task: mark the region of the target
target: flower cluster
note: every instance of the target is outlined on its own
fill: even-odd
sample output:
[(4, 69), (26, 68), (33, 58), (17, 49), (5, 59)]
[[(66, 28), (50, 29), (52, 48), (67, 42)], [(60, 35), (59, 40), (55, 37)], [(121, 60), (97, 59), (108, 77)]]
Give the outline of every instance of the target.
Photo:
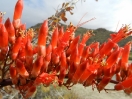
[[(18, 0), (16, 4), (12, 23), (9, 18), (3, 24), (2, 19), (2, 13), (0, 19), (0, 70), (2, 73), (0, 83), (2, 88), (2, 83), (7, 78), (12, 80), (12, 84), (16, 86), (14, 87), (19, 90), (25, 99), (29, 97), (35, 92), (37, 86), (40, 84), (47, 86), (56, 82), (59, 86), (64, 85), (68, 88), (75, 84), (79, 83), (86, 87), (91, 85), (96, 87), (98, 91), (105, 89), (105, 86), (110, 82), (116, 84), (113, 90), (123, 90), (128, 94), (132, 92), (132, 64), (128, 64), (128, 59), (131, 48), (132, 42), (128, 42), (124, 47), (119, 47), (118, 42), (132, 34), (132, 32), (127, 25), (123, 27), (116, 33), (111, 34), (111, 37), (107, 41), (102, 44), (98, 42), (94, 42), (89, 45), (86, 45), (86, 41), (93, 35), (92, 31), (87, 31), (80, 40), (80, 36), (75, 37), (75, 33), (76, 27), (71, 24), (67, 27), (66, 31), (63, 30), (63, 27), (59, 28), (60, 27), (55, 27), (53, 31), (52, 37), (50, 42), (47, 46), (46, 42), (48, 33), (48, 20), (45, 20), (39, 30), (37, 45), (34, 45), (32, 42), (34, 33), (33, 29), (26, 30), (26, 25), (21, 23), (21, 18), (23, 7), (23, 0)], [(116, 81), (112, 80), (112, 76), (116, 75)], [(67, 79), (64, 81), (65, 77)]]

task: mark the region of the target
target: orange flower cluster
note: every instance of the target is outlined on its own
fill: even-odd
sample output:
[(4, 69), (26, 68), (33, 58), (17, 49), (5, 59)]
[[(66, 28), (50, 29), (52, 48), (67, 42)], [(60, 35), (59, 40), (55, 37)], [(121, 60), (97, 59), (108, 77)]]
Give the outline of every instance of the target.
[[(88, 45), (85, 44), (88, 39), (93, 35), (91, 30), (87, 32), (87, 33), (83, 35), (82, 39), (80, 41), (80, 36), (74, 37), (74, 33), (76, 29), (71, 23), (64, 33), (63, 28), (56, 27), (53, 32), (51, 42), (46, 46), (46, 39), (48, 32), (48, 20), (44, 21), (40, 29), (38, 36), (38, 42), (36, 46), (33, 46), (32, 42), (33, 38), (33, 29), (26, 30), (26, 25), (21, 23), (21, 18), (23, 7), (23, 0), (18, 0), (16, 4), (14, 13), (13, 22), (11, 22), (9, 18), (2, 24), (2, 17), (0, 17), (0, 61), (5, 64), (0, 66), (4, 70), (9, 69), (12, 82), (15, 86), (20, 91), (24, 98), (30, 97), (35, 91), (37, 86), (42, 83), (46, 86), (48, 86), (54, 82), (57, 82), (60, 86), (63, 85), (69, 87), (75, 84), (79, 83), (86, 87), (91, 85), (95, 85), (98, 91), (105, 89), (105, 86), (110, 82), (112, 82), (112, 78), (116, 74), (116, 81), (113, 81), (113, 83), (116, 83), (114, 90), (123, 90), (128, 94), (132, 92), (132, 64), (128, 64), (128, 59), (131, 48), (131, 42), (129, 42), (123, 47), (119, 47), (117, 43), (123, 39), (131, 35), (132, 31), (126, 26), (123, 27), (116, 33), (111, 34), (111, 37), (107, 41), (102, 44), (98, 42), (93, 42), (92, 44)], [(67, 78), (65, 83), (64, 80), (65, 78)], [(2, 77), (4, 78), (4, 74)]]

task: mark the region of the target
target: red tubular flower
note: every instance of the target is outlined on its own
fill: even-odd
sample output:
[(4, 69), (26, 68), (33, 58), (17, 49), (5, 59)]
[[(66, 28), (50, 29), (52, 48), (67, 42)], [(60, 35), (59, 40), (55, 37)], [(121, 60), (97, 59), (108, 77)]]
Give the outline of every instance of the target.
[(56, 51), (58, 49), (54, 49), (52, 52), (51, 58), (54, 65), (58, 64), (60, 61), (60, 55), (58, 55)]
[(74, 34), (75, 28), (75, 27), (71, 25), (72, 26), (69, 26), (64, 34), (61, 39), (61, 42), (64, 43), (68, 43), (69, 39), (70, 41), (70, 36), (71, 36), (73, 32)]
[[(111, 37), (113, 41), (119, 40), (119, 38), (121, 35), (122, 37), (124, 33), (128, 31), (128, 28), (124, 27), (120, 28), (120, 30), (116, 33), (114, 33), (110, 34)], [(121, 39), (121, 38), (120, 37), (120, 39)]]
[(69, 61), (70, 65), (69, 63), (70, 67), (69, 65), (68, 79), (71, 80), (78, 67), (80, 64), (80, 58), (78, 50), (78, 44), (75, 49), (75, 52), (71, 54), (70, 59), (70, 63)]
[(2, 24), (0, 30), (0, 48), (3, 49), (7, 49), (8, 45), (8, 33), (4, 25), (5, 24)]
[(104, 55), (108, 55), (109, 53), (115, 45), (115, 43), (110, 39), (108, 39), (108, 42), (103, 46), (102, 47), (100, 51), (100, 56), (103, 57)]
[(95, 72), (91, 74), (83, 84), (85, 87), (89, 86), (93, 84), (94, 84), (94, 80), (96, 77), (97, 72)]
[(29, 38), (25, 47), (25, 51), (26, 55), (25, 57), (26, 65), (27, 68), (30, 72), (32, 70), (33, 56), (33, 49), (32, 44), (30, 40)]
[(61, 54), (66, 47), (68, 47), (69, 43), (68, 45), (68, 40), (67, 42), (63, 42), (61, 38), (58, 42), (58, 47), (57, 48), (53, 50), (53, 54), (54, 54), (58, 57), (62, 56), (61, 55)]
[(86, 32), (83, 36), (81, 43), (84, 44), (85, 44), (88, 39), (92, 36), (92, 32), (91, 34), (88, 30), (88, 32)]
[(61, 54), (65, 47), (66, 48), (69, 44), (69, 42), (71, 37), (70, 37), (74, 32), (76, 28), (72, 25), (70, 25), (67, 29), (63, 36), (62, 37), (59, 41), (59, 44), (57, 49), (56, 52), (57, 55), (61, 56)]
[(35, 46), (33, 49), (33, 54), (37, 54), (39, 49), (38, 46)]
[(5, 23), (5, 26), (8, 32), (8, 38), (10, 43), (13, 44), (15, 43), (15, 30), (13, 24), (11, 23), (9, 18), (8, 18)]
[(57, 45), (58, 37), (58, 28), (55, 28), (55, 29), (52, 35), (51, 46), (52, 44), (52, 49), (55, 49)]
[(104, 66), (104, 69), (108, 69), (112, 67), (110, 66), (113, 66), (117, 61), (120, 56), (121, 52), (122, 49), (120, 49), (118, 50), (113, 52), (108, 58), (106, 62), (107, 64), (108, 65)]
[(21, 48), (19, 51), (18, 56), (21, 61), (25, 61), (25, 57), (26, 53), (25, 52), (25, 48)]
[(45, 20), (40, 28), (38, 39), (38, 46), (42, 46), (41, 45), (45, 46), (46, 42), (46, 39), (48, 31), (48, 20)]
[(132, 75), (132, 64), (129, 64), (127, 75), (129, 76)]
[(81, 57), (85, 46), (87, 45), (85, 44), (87, 40), (91, 37), (91, 33), (87, 32), (87, 33), (83, 35), (82, 41), (80, 43), (78, 48), (79, 52), (79, 54)]
[(68, 49), (66, 55), (67, 53), (67, 57), (68, 56), (74, 51), (76, 46), (77, 46), (78, 42), (79, 42), (80, 36), (78, 36), (75, 38), (74, 39), (71, 43)]
[(25, 47), (26, 55), (26, 56), (30, 56), (30, 58), (33, 54), (33, 47), (30, 39), (28, 39)]
[(13, 46), (11, 56), (12, 59), (15, 60), (21, 47), (22, 38), (20, 37), (19, 36), (16, 40), (15, 44)]
[(88, 55), (90, 54), (90, 50), (91, 50), (90, 46), (87, 46), (83, 51), (81, 61), (82, 62), (86, 60), (87, 60)]
[(33, 63), (33, 68), (31, 72), (31, 77), (37, 77), (39, 74), (41, 70), (41, 68), (43, 64), (43, 57), (42, 56), (38, 56), (38, 57), (34, 64)]
[(88, 65), (87, 67), (82, 74), (78, 81), (79, 83), (83, 84), (92, 73), (88, 68)]
[(46, 86), (49, 86), (54, 80), (55, 82), (56, 77), (56, 75), (55, 77), (56, 73), (50, 73), (52, 74), (45, 73), (43, 72), (42, 74), (37, 77), (34, 83), (34, 85), (38, 85), (42, 83), (43, 84)]
[(124, 63), (128, 63), (128, 60), (131, 48), (131, 43), (127, 43), (124, 47), (124, 48), (122, 52), (122, 58), (121, 62)]
[(97, 70), (100, 66), (99, 64), (91, 64), (93, 65), (88, 65), (81, 76), (78, 82), (82, 84), (89, 78), (89, 76), (96, 72)]
[(46, 54), (45, 59), (46, 61), (50, 61), (51, 59), (52, 47), (52, 45), (50, 43), (47, 48), (46, 46)]
[(74, 53), (71, 53), (70, 60), (70, 64), (74, 63), (75, 65), (79, 65), (80, 61), (80, 57), (78, 49), (78, 44), (75, 46)]
[(49, 61), (44, 60), (43, 65), (41, 69), (41, 72), (47, 72), (49, 63)]
[(126, 72), (128, 68), (128, 61), (131, 48), (131, 42), (127, 43), (124, 47), (124, 48), (122, 52), (121, 65), (121, 69), (125, 70)]
[(64, 31), (62, 26), (59, 31), (58, 38), (61, 39), (64, 34)]
[(97, 87), (97, 88), (99, 92), (104, 89), (104, 88), (110, 81), (112, 77), (115, 73), (116, 69), (116, 65), (114, 65), (109, 69), (105, 71), (108, 72), (106, 76), (105, 73), (102, 79), (99, 83)]
[(104, 89), (104, 87), (108, 84), (111, 79), (111, 77), (105, 76), (104, 75), (101, 81), (97, 87), (97, 89), (99, 92)]
[(92, 57), (96, 57), (94, 56), (97, 55), (99, 52), (99, 42), (96, 42), (92, 44), (91, 43), (90, 48), (94, 50), (93, 51), (90, 56)]
[(26, 78), (30, 75), (29, 74), (26, 69), (23, 62), (19, 59), (17, 59), (16, 62), (16, 69), (19, 74), (24, 78)]
[(23, 0), (18, 0), (15, 6), (14, 14), (13, 19), (16, 20), (21, 18), (23, 7)]
[(131, 74), (128, 78), (127, 76), (127, 79), (115, 85), (114, 89), (117, 90), (122, 90), (132, 87), (132, 82), (131, 84), (132, 80), (132, 76)]
[(44, 63), (42, 67), (42, 71), (45, 72), (47, 72), (48, 67), (49, 63), (51, 60), (52, 47), (52, 45), (50, 43), (47, 48), (46, 46), (46, 55), (44, 59)]
[(78, 47), (79, 55), (81, 58), (82, 56), (82, 55), (85, 45), (81, 43), (80, 43)]
[(11, 65), (10, 68), (10, 75), (12, 79), (12, 83), (16, 85), (18, 83), (17, 72), (16, 68)]
[(21, 21), (20, 23), (20, 21), (22, 13), (23, 7), (23, 0), (18, 0), (15, 7), (13, 19), (13, 24), (15, 28), (19, 28), (20, 26)]
[(48, 31), (48, 22), (49, 21), (45, 20), (42, 25), (39, 32), (38, 41), (38, 47), (39, 51), (38, 49), (38, 54), (44, 56), (46, 55), (46, 46), (45, 48), (46, 44), (46, 40)]
[(24, 98), (27, 99), (33, 95), (36, 90), (36, 86), (32, 86), (27, 89), (29, 90), (27, 90), (25, 95)]
[(120, 29), (116, 34), (111, 34), (112, 40), (112, 41), (116, 43), (129, 36), (132, 34), (132, 31), (130, 30), (128, 25), (126, 25)]
[(65, 52), (63, 52), (60, 59), (60, 68), (59, 81), (59, 85), (62, 85), (63, 83), (63, 81), (65, 77), (68, 67), (67, 60), (66, 61), (66, 56)]
[(78, 82), (83, 73), (86, 69), (88, 65), (89, 65), (87, 61), (86, 61), (82, 63), (78, 66), (78, 67), (72, 78), (72, 82), (75, 84)]
[(0, 60), (4, 60), (6, 56), (8, 49), (8, 33), (4, 25), (2, 23), (0, 30)]

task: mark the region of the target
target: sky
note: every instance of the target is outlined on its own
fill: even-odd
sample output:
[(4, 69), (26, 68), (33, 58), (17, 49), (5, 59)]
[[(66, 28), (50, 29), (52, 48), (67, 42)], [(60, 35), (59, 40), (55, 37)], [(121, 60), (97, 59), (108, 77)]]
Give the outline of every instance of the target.
[[(98, 0), (98, 2), (97, 2), (94, 0), (81, 0), (77, 2), (73, 11), (74, 15), (70, 15), (67, 11), (66, 15), (68, 19), (69, 20), (65, 23), (68, 24), (71, 22), (76, 26), (82, 17), (81, 23), (91, 19), (92, 18), (96, 18), (96, 19), (89, 22), (88, 22), (81, 27), (84, 27), (90, 29), (104, 28), (113, 31), (118, 31), (118, 30), (123, 24), (127, 24), (128, 25), (132, 23), (132, 0)], [(21, 19), (22, 21), (22, 23), (26, 23), (26, 25), (28, 28), (38, 23), (41, 23), (46, 19), (51, 16), (55, 14), (56, 10), (60, 8), (63, 2), (67, 2), (71, 0), (24, 0), (24, 5), (23, 14)], [(6, 21), (7, 16), (8, 17), (12, 20), (14, 8), (17, 1), (18, 0), (0, 0), (0, 11), (5, 12), (6, 12), (5, 17), (4, 15)], [(131, 24), (130, 26), (132, 27)]]

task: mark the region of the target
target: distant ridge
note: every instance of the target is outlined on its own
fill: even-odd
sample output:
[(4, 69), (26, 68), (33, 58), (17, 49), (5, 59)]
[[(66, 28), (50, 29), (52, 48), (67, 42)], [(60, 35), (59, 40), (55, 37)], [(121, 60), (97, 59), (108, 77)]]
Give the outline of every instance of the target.
[[(100, 28), (96, 29), (93, 30), (92, 28), (94, 34), (96, 34), (90, 38), (87, 42), (87, 46), (88, 45), (93, 42), (96, 41), (100, 42), (101, 43), (106, 42), (104, 41), (108, 41), (107, 40), (110, 36), (111, 32), (112, 34), (113, 32), (108, 30), (104, 28)], [(76, 30), (75, 35), (81, 35), (82, 36), (85, 32), (86, 34), (87, 29), (88, 31), (89, 29), (81, 27), (80, 27)], [(119, 43), (120, 46), (124, 46), (128, 41), (132, 41), (132, 36), (129, 37), (125, 39), (120, 42)], [(43, 24), (41, 23), (39, 23), (33, 26), (30, 27), (36, 29), (41, 28), (39, 27)], [(66, 27), (66, 25), (62, 24), (64, 27), (65, 29)]]

